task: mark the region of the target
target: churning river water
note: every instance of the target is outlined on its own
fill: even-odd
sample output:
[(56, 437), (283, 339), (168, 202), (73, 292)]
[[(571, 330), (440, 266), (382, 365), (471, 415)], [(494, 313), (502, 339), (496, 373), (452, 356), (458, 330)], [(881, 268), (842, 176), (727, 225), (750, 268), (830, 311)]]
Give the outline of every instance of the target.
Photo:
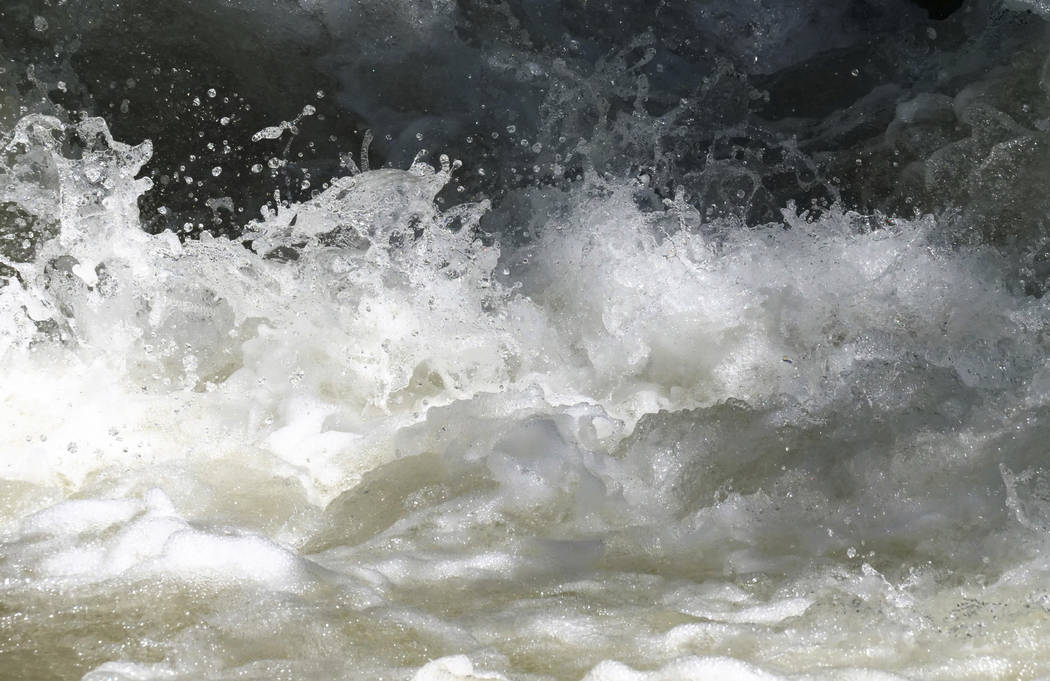
[(954, 13), (903, 2), (453, 2), (449, 0), (182, 0), (176, 3), (5, 0), (0, 15), (0, 369), (0, 679), (11, 681), (397, 680), (436, 681), (939, 680), (1050, 679), (1050, 214), (1050, 7), (1040, 0), (966, 3)]

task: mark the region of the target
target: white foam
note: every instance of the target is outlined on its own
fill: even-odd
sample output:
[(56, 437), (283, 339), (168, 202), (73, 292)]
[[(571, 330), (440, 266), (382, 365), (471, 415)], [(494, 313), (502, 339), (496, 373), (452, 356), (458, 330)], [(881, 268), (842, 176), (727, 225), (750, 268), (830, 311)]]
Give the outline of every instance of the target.
[(298, 591), (304, 588), (306, 576), (303, 562), (292, 552), (263, 537), (239, 532), (208, 531), (194, 527), (178, 514), (170, 499), (160, 489), (152, 489), (141, 499), (76, 500), (63, 502), (28, 517), (14, 541), (23, 545), (16, 553), (32, 558), (43, 575), (63, 583), (81, 584), (118, 578), (141, 579), (155, 577), (173, 578), (203, 584), (226, 585), (256, 583), (280, 591)]
[(82, 681), (159, 681), (163, 679), (172, 679), (177, 678), (177, 674), (169, 665), (161, 664), (155, 664), (149, 665), (130, 662), (119, 662), (115, 661), (105, 663), (90, 671), (82, 677)]
[(91, 499), (68, 501), (31, 515), (22, 522), (22, 534), (31, 535), (41, 533), (51, 535), (75, 535), (90, 531), (99, 532), (116, 524), (128, 521), (142, 510), (142, 505), (133, 500), (112, 500)]
[(413, 681), (466, 681), (503, 680), (507, 677), (498, 674), (476, 671), (473, 664), (467, 656), (459, 655), (440, 658), (428, 663), (419, 669), (413, 677)]
[(682, 589), (668, 595), (664, 600), (668, 605), (690, 615), (717, 622), (773, 625), (804, 614), (813, 604), (812, 598), (792, 597), (776, 599), (766, 603), (756, 603), (743, 591), (730, 585), (720, 585), (721, 589), (704, 588), (700, 589)]
[(783, 678), (766, 673), (751, 665), (729, 658), (716, 658), (687, 657), (668, 664), (660, 669), (652, 672), (637, 671), (626, 665), (611, 661), (602, 662), (584, 677), (584, 681), (692, 681), (697, 679), (712, 678), (728, 681), (773, 681)]

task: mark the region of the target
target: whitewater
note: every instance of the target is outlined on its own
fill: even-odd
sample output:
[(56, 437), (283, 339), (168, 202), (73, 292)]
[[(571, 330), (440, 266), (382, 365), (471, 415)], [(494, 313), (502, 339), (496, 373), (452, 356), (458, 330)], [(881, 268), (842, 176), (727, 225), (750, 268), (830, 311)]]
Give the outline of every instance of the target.
[[(1038, 194), (1049, 122), (1027, 123), (994, 88), (1013, 77), (996, 72), (975, 89), (901, 98), (883, 138), (903, 148), (922, 125), (972, 126), (972, 137), (927, 144), (924, 183), (945, 195), (954, 189), (953, 169), (968, 162), (970, 203), (952, 210), (862, 210), (833, 194), (828, 202), (784, 200), (773, 218), (756, 221), (732, 210), (707, 210), (687, 185), (661, 176), (659, 129), (696, 113), (685, 99), (660, 116), (635, 107), (593, 137), (564, 139), (566, 109), (544, 105), (545, 137), (499, 128), (515, 149), (564, 145), (545, 165), (564, 182), (518, 181), (503, 204), (463, 189), (471, 164), (416, 145), (407, 163), (370, 163), (371, 130), (329, 179), (255, 207), (239, 229), (155, 228), (157, 215), (182, 223), (178, 210), (147, 203), (163, 189), (148, 171), (156, 153), (151, 140), (117, 140), (104, 116), (8, 101), (0, 133), (0, 679), (111, 681), (402, 679), (416, 681), (956, 680), (1050, 678), (1050, 314), (1041, 286), (1043, 240), (1030, 249), (986, 226), (959, 234), (1008, 202), (992, 184), (1011, 166), (1029, 174), (1024, 194)], [(276, 150), (273, 165), (242, 168), (246, 176), (275, 172), (325, 93), (295, 104), (299, 117), (256, 130), (252, 143)], [(1042, 52), (1012, 72), (1031, 89), (1046, 88)], [(730, 197), (756, 177), (717, 165), (708, 165)], [(641, 102), (648, 85), (634, 77), (652, 54), (608, 67), (632, 75), (628, 91)], [(994, 225), (1031, 219), (1017, 201)], [(620, 163), (646, 146), (647, 162)], [(230, 177), (235, 161), (210, 175)]]

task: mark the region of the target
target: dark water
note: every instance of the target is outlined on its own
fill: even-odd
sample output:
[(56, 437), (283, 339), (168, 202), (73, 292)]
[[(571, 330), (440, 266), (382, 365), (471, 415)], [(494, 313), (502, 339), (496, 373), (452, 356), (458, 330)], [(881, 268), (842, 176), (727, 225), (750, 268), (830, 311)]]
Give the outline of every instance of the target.
[[(295, 201), (342, 172), (338, 155), (357, 147), (365, 129), (374, 129), (373, 158), (404, 168), (422, 147), (468, 161), (460, 179), (471, 196), (496, 197), (538, 183), (557, 186), (591, 165), (616, 174), (648, 169), (657, 190), (685, 186), (697, 207), (744, 218), (751, 225), (776, 219), (787, 201), (829, 203), (839, 199), (863, 211), (936, 211), (975, 200), (954, 185), (928, 187), (915, 167), (949, 145), (986, 147), (1012, 138), (1007, 131), (988, 131), (989, 140), (974, 141), (974, 122), (961, 112), (946, 116), (939, 98), (917, 104), (924, 120), (897, 121), (897, 105), (921, 95), (955, 97), (965, 90), (980, 91), (987, 106), (1031, 129), (1042, 114), (1031, 90), (1039, 89), (1044, 21), (1031, 11), (1010, 11), (1000, 3), (972, 3), (954, 14), (955, 2), (754, 2), (726, 6), (716, 3), (426, 3), (378, 7), (366, 3), (134, 2), (110, 3), (15, 3), (5, 11), (2, 39), (7, 57), (67, 83), (61, 92), (49, 81), (33, 89), (70, 111), (104, 115), (119, 140), (153, 140), (155, 155), (149, 173), (160, 182), (187, 167), (205, 186), (168, 182), (151, 192), (145, 217), (154, 229), (182, 227), (175, 215), (161, 219), (150, 210), (164, 204), (208, 223), (215, 217), (202, 205), (206, 199), (230, 196), (243, 214), (218, 216), (225, 228), (251, 220), (275, 188)], [(250, 144), (251, 134), (275, 122), (293, 120), (307, 103), (316, 108), (292, 143)], [(253, 176), (249, 168), (274, 158), (286, 164)], [(235, 162), (227, 176), (208, 178), (212, 166)], [(22, 74), (11, 74), (12, 85), (31, 87)], [(38, 16), (48, 29), (33, 29)], [(550, 168), (560, 154), (560, 173)]]

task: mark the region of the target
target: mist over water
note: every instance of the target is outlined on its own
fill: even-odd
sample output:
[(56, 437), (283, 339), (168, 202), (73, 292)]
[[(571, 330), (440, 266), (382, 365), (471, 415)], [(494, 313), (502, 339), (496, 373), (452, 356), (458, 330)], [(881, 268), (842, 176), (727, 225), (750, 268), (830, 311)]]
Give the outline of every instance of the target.
[(654, 3), (324, 0), (9, 1), (0, 16), (0, 679), (107, 681), (293, 679), (684, 681), (698, 679), (1050, 679), (1050, 313), (1045, 296), (1050, 280), (1050, 8), (1035, 0), (945, 2), (764, 0)]

